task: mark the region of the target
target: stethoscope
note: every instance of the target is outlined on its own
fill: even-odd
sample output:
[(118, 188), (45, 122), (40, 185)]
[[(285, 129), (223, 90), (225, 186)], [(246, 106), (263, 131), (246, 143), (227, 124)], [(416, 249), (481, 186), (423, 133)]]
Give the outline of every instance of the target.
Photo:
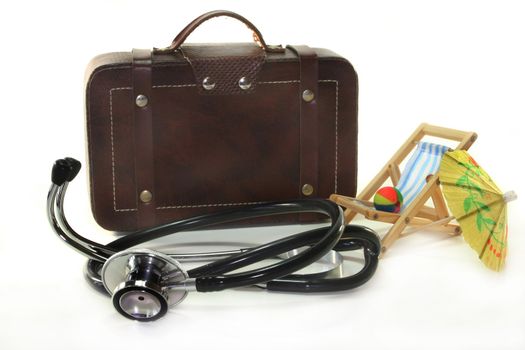
[[(109, 294), (117, 311), (126, 317), (141, 321), (151, 321), (162, 317), (170, 307), (180, 303), (190, 291), (209, 292), (248, 286), (256, 286), (273, 291), (300, 292), (329, 292), (345, 290), (357, 287), (368, 281), (376, 271), (380, 249), (380, 240), (374, 231), (362, 226), (344, 225), (342, 209), (331, 201), (320, 199), (297, 200), (286, 202), (275, 202), (248, 206), (237, 209), (185, 219), (128, 234), (105, 245), (87, 239), (72, 229), (65, 217), (64, 200), (68, 185), (77, 175), (81, 167), (80, 161), (70, 158), (56, 160), (52, 172), (52, 185), (47, 196), (47, 212), (50, 224), (61, 239), (89, 259), (85, 269), (85, 276), (91, 284)], [(295, 213), (319, 213), (330, 217), (330, 226), (291, 235), (263, 245), (239, 250), (207, 253), (169, 254), (136, 246), (182, 231), (202, 229), (216, 225), (265, 216)], [(360, 271), (350, 276), (341, 276), (327, 272), (302, 275), (293, 273), (324, 259), (329, 260), (337, 267), (343, 262), (339, 254), (333, 251), (364, 250), (364, 266)], [(217, 259), (213, 262), (185, 271), (178, 260)], [(247, 271), (235, 272), (240, 269), (277, 256), (281, 259), (272, 264)]]

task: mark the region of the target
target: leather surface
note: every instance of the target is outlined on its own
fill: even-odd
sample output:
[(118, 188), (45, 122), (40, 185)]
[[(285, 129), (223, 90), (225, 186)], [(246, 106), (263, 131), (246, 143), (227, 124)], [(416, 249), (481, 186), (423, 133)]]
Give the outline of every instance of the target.
[[(301, 167), (300, 163), (301, 143), (301, 73), (299, 57), (288, 48), (284, 53), (267, 53), (258, 73), (255, 90), (248, 94), (202, 95), (192, 67), (180, 52), (153, 55), (151, 69), (151, 96), (154, 190), (156, 224), (250, 203), (301, 198)], [(113, 53), (96, 57), (87, 70), (86, 101), (89, 165), (92, 209), (97, 222), (106, 229), (121, 231), (137, 229), (137, 185), (135, 158), (131, 145), (135, 140), (132, 58), (129, 53)], [(357, 167), (357, 77), (353, 68), (347, 60), (327, 50), (315, 49), (318, 64), (317, 97), (318, 164), (313, 170), (318, 175), (317, 197), (327, 197), (332, 193), (355, 195)], [(214, 55), (229, 56), (229, 45), (223, 45)]]
[(252, 32), (254, 40), (261, 48), (268, 52), (282, 52), (283, 48), (279, 46), (271, 46), (267, 45), (258, 29), (248, 20), (239, 14), (225, 10), (217, 10), (208, 12), (198, 17), (191, 22), (175, 37), (170, 46), (163, 49), (155, 49), (155, 51), (171, 52), (172, 53), (179, 49), (193, 31), (204, 22), (216, 17), (229, 17), (238, 20), (247, 26)]
[[(137, 220), (136, 227), (148, 227), (156, 225), (156, 197), (154, 177), (154, 152), (153, 119), (152, 105), (150, 100), (145, 106), (140, 106), (134, 103), (137, 96), (141, 95), (151, 100), (152, 92), (152, 63), (150, 50), (138, 50), (136, 49), (132, 51), (133, 56), (132, 71), (132, 80), (133, 94), (130, 101), (133, 105), (133, 138), (129, 138), (135, 142), (128, 141), (128, 148), (133, 144), (134, 163), (136, 208), (137, 212), (136, 219)], [(151, 200), (145, 202), (139, 199), (141, 191), (148, 191), (153, 194)], [(115, 168), (115, 159), (113, 154), (112, 164)]]
[[(319, 120), (317, 99), (318, 93), (318, 64), (316, 52), (308, 46), (300, 45), (288, 46), (288, 48), (295, 52), (299, 59), (300, 78), (298, 100), (299, 98), (300, 112), (299, 128), (300, 136), (300, 177), (301, 197), (316, 197), (318, 192), (319, 152), (319, 135), (318, 130)], [(310, 91), (313, 95), (313, 100), (309, 101), (303, 99), (303, 92)], [(312, 186), (312, 194), (305, 194), (302, 190), (303, 186)]]
[[(257, 85), (257, 76), (264, 61), (266, 56), (264, 50), (257, 46), (253, 45), (231, 45), (227, 55), (224, 54), (223, 46), (211, 45), (188, 45), (180, 50), (189, 63), (193, 70), (195, 77), (195, 82), (201, 94), (212, 94), (217, 95), (253, 93)], [(213, 89), (207, 90), (203, 87), (202, 82), (207, 78), (215, 84)], [(242, 89), (238, 83), (241, 78), (245, 79), (249, 84), (247, 89)]]

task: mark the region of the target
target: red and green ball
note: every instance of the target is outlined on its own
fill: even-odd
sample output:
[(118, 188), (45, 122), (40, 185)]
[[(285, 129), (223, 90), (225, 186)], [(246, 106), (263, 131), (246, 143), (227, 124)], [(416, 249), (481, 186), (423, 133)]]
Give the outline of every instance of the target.
[(401, 209), (403, 202), (403, 196), (397, 188), (389, 186), (387, 186), (379, 189), (376, 193), (373, 200), (375, 209), (383, 211), (395, 213), (399, 213)]

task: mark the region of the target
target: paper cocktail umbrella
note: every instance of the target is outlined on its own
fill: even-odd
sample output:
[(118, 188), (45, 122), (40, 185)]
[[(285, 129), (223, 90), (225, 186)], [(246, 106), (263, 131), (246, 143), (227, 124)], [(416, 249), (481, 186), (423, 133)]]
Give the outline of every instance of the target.
[(490, 177), (465, 150), (461, 150), (445, 152), (441, 163), (439, 177), (448, 207), (460, 225), (464, 239), (478, 254), (482, 262), (491, 269), (498, 271), (504, 266), (505, 259), (507, 252), (507, 202), (516, 198), (516, 194), (512, 192), (502, 193)]

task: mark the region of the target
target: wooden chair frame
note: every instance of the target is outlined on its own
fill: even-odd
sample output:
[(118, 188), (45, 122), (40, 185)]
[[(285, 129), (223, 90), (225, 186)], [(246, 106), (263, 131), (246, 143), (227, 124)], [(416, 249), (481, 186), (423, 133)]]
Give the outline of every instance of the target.
[[(345, 208), (344, 214), (346, 223), (350, 223), (357, 214), (363, 214), (367, 219), (394, 224), (382, 239), (382, 253), (386, 252), (397, 239), (408, 233), (407, 227), (412, 226), (411, 232), (430, 226), (439, 226), (441, 230), (454, 235), (461, 233), (459, 226), (449, 223), (453, 218), (449, 212), (439, 185), (439, 179), (437, 175), (428, 176), (426, 185), (415, 199), (400, 213), (392, 213), (375, 210), (371, 199), (378, 189), (385, 185), (386, 180), (390, 179), (393, 186), (397, 186), (400, 176), (400, 165), (404, 160), (425, 136), (431, 136), (458, 142), (456, 149), (468, 150), (477, 138), (477, 134), (473, 132), (467, 132), (425, 124), (421, 124), (359, 195), (355, 198), (334, 194), (330, 195), (330, 199)], [(430, 198), (433, 203), (433, 207), (425, 205)]]

